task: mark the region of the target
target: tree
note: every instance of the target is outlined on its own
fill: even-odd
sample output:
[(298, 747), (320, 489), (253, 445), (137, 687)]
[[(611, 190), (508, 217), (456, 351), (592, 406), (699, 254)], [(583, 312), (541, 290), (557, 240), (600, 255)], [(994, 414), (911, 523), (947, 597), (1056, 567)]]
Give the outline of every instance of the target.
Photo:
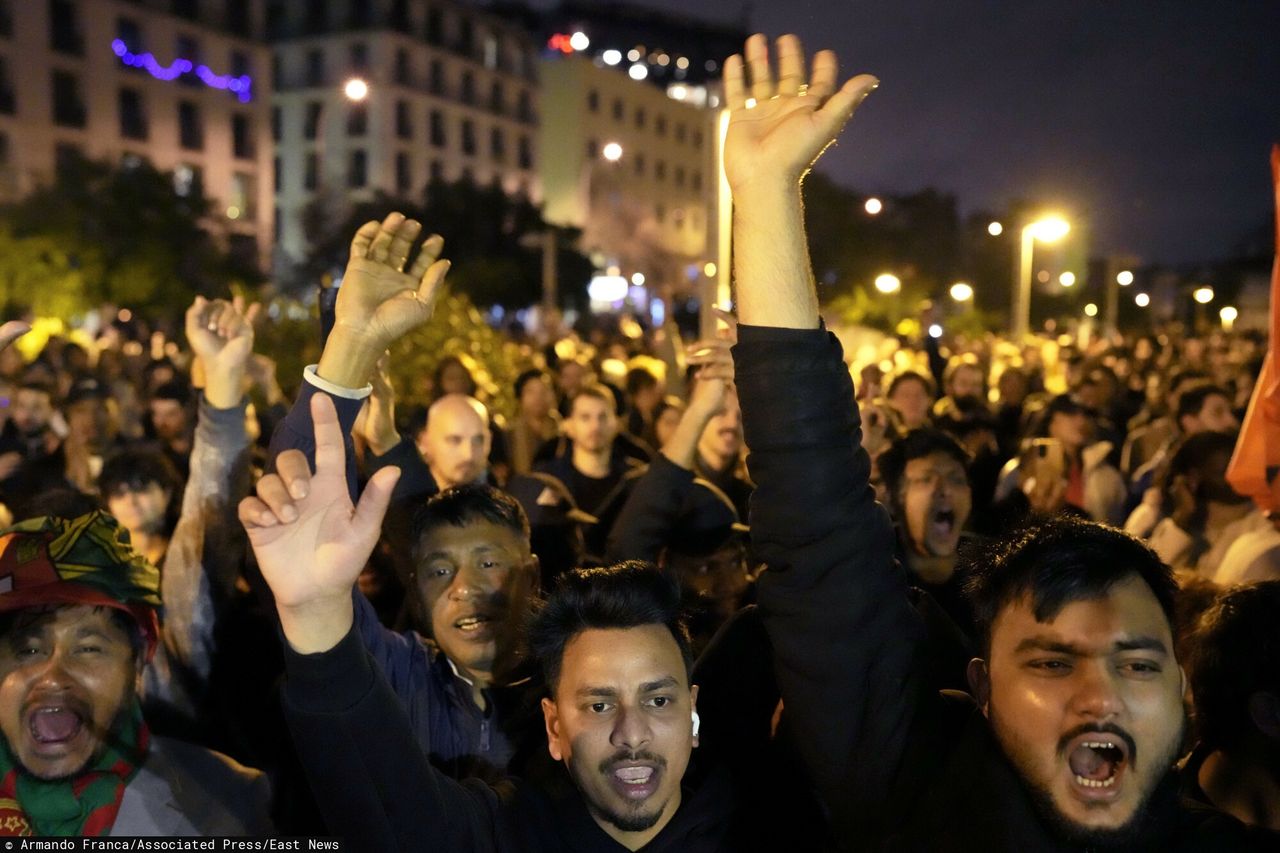
[(184, 196), (176, 192), (171, 174), (162, 173), (144, 162), (121, 167), (77, 157), (61, 165), (55, 182), (0, 210), (0, 224), (16, 241), (33, 240), (46, 251), (62, 254), (66, 267), (78, 275), (77, 281), (64, 280), (65, 291), (50, 295), (65, 313), (69, 304), (84, 308), (104, 302), (152, 306), (180, 311), (197, 295), (224, 295), (233, 283), (260, 283), (261, 275), (252, 262), (222, 248), (224, 235), (211, 232), (211, 206), (197, 186)]

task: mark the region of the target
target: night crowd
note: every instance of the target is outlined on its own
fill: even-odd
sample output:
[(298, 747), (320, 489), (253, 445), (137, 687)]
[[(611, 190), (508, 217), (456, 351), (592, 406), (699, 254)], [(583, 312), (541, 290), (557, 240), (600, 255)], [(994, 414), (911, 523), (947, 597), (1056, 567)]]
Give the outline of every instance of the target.
[(637, 334), (557, 335), (525, 346), (511, 418), (490, 410), (465, 358), (451, 358), (399, 400), (384, 354), (428, 319), (450, 264), (429, 226), (393, 213), (358, 230), (336, 299), (318, 327), (323, 355), (299, 377), (282, 377), (256, 348), (273, 324), (241, 299), (195, 299), (177, 347), (143, 347), (122, 324), (105, 327), (90, 347), (55, 336), (31, 359), (9, 346), (27, 327), (14, 321), (0, 331), (0, 711), (0, 835), (337, 835), (353, 850), (898, 850), (1280, 850), (1280, 541), (1270, 513), (1227, 480), (1242, 421), (1268, 354), (1265, 337), (1235, 332), (1051, 339), (890, 337), (848, 355), (821, 322), (805, 240), (800, 180), (879, 81), (862, 74), (841, 85), (830, 51), (806, 61), (798, 39), (753, 37), (724, 67), (730, 121), (724, 167), (734, 195), (734, 313), (721, 312), (716, 337), (685, 344), (671, 325)]

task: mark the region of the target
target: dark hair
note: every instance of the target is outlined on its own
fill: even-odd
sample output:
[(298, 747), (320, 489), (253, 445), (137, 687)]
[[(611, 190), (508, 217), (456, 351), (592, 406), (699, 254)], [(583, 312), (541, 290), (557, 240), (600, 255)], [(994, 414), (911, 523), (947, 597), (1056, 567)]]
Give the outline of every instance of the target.
[(950, 435), (936, 428), (924, 427), (912, 430), (902, 437), (892, 442), (880, 455), (877, 460), (879, 474), (895, 504), (900, 501), (900, 490), (907, 465), (912, 460), (926, 457), (936, 453), (942, 453), (957, 461), (966, 472), (970, 461), (967, 453)]
[(516, 379), (514, 383), (514, 392), (517, 402), (522, 396), (524, 387), (530, 382), (536, 380), (541, 380), (550, 384), (550, 380), (545, 371), (537, 368), (532, 368), (521, 373)]
[(897, 388), (908, 382), (917, 382), (923, 387), (927, 396), (931, 399), (936, 396), (936, 386), (932, 379), (922, 373), (912, 370), (907, 370), (896, 375), (891, 381), (885, 394), (886, 398), (892, 398)]
[(965, 591), (973, 610), (981, 653), (989, 654), (992, 624), (1005, 605), (1029, 593), (1035, 618), (1042, 622), (1053, 619), (1068, 603), (1101, 597), (1116, 583), (1136, 575), (1150, 588), (1169, 622), (1171, 634), (1175, 618), (1176, 583), (1171, 569), (1144, 543), (1112, 527), (1079, 518), (1060, 516), (1023, 528), (989, 549), (969, 554), (968, 578)]
[(641, 391), (658, 386), (658, 379), (651, 371), (644, 367), (634, 367), (627, 371), (625, 378), (625, 390), (628, 396), (633, 396)]
[(1257, 692), (1268, 692), (1280, 697), (1280, 634), (1275, 624), (1280, 608), (1280, 580), (1269, 580), (1226, 589), (1202, 616), (1194, 634), (1188, 670), (1195, 707), (1195, 722), (1198, 736), (1205, 745), (1214, 749), (1228, 749), (1242, 744), (1256, 727), (1248, 711), (1249, 698)]
[(158, 386), (151, 396), (151, 400), (172, 400), (184, 407), (190, 406), (192, 399), (192, 392), (188, 383), (180, 379), (176, 379), (165, 383)]
[(465, 393), (469, 396), (476, 396), (478, 387), (474, 377), (461, 358), (452, 354), (443, 358), (437, 365), (433, 375), (433, 398), (443, 397), (442, 382), (445, 370), (454, 364), (462, 369), (467, 379), (467, 389)]
[(529, 648), (540, 665), (549, 689), (554, 692), (558, 684), (565, 649), (570, 641), (579, 634), (589, 629), (625, 629), (649, 625), (662, 625), (669, 630), (679, 649), (688, 675), (692, 666), (692, 654), (689, 636), (681, 609), (681, 599), (678, 583), (651, 563), (630, 560), (610, 567), (575, 569), (560, 576), (557, 585), (531, 623), (528, 633)]
[(169, 492), (172, 496), (177, 494), (182, 483), (182, 478), (175, 466), (163, 453), (152, 449), (129, 449), (117, 453), (107, 459), (98, 478), (99, 490), (104, 500), (111, 497), (121, 490), (140, 491), (153, 482)]
[(1162, 491), (1166, 491), (1175, 477), (1186, 474), (1208, 463), (1214, 454), (1225, 454), (1229, 456), (1233, 453), (1236, 443), (1236, 436), (1229, 433), (1210, 431), (1204, 431), (1188, 436), (1178, 444), (1170, 457), (1163, 477), (1159, 478)]
[(1221, 396), (1229, 402), (1231, 398), (1227, 391), (1221, 387), (1210, 382), (1197, 382), (1178, 393), (1175, 416), (1178, 421), (1177, 427), (1181, 428), (1180, 421), (1182, 417), (1190, 415), (1198, 415), (1209, 398), (1213, 396)]
[(479, 521), (486, 521), (507, 528), (529, 542), (531, 525), (523, 508), (512, 496), (493, 487), (482, 484), (465, 484), (450, 488), (434, 496), (415, 510), (412, 517), (410, 531), (414, 562), (418, 559), (421, 542), (429, 533), (442, 526), (461, 528)]

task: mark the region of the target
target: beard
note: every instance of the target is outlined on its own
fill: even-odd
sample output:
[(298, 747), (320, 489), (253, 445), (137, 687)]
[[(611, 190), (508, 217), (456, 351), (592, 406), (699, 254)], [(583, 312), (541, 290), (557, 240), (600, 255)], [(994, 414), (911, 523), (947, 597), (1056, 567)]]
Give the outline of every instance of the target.
[[(586, 798), (588, 808), (597, 818), (610, 824), (624, 832), (642, 832), (650, 829), (658, 823), (666, 809), (667, 801), (655, 804), (650, 801), (635, 804), (632, 808), (625, 811), (617, 810), (607, 803), (596, 802), (591, 797)], [(660, 772), (666, 773), (667, 762), (660, 756), (644, 751), (636, 752), (622, 751), (599, 764), (595, 771), (607, 776), (612, 770), (615, 764), (629, 759), (651, 761), (658, 767)], [(575, 782), (584, 794), (588, 789), (575, 777)], [(587, 769), (570, 768), (574, 777)]]
[[(1013, 768), (1041, 823), (1054, 838), (1070, 846), (1099, 851), (1128, 851), (1139, 848), (1155, 834), (1160, 826), (1167, 824), (1177, 811), (1179, 798), (1179, 783), (1173, 768), (1174, 761), (1183, 742), (1187, 721), (1185, 711), (1180, 719), (1177, 735), (1152, 765), (1159, 773), (1148, 785), (1129, 820), (1121, 826), (1101, 828), (1083, 825), (1069, 817), (1060, 810), (1049, 787), (1025, 775), (1022, 769), (1025, 763), (1018, 760), (1016, 753), (1001, 736), (995, 721), (998, 716), (993, 703), (989, 708), (992, 731), (1006, 759)], [(1136, 748), (1130, 754), (1136, 757)]]

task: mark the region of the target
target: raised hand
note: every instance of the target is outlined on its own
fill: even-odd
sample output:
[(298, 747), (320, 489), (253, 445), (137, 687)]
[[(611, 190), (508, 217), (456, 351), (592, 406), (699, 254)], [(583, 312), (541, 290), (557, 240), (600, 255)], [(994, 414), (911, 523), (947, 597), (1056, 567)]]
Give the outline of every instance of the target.
[(804, 51), (799, 38), (788, 34), (776, 39), (778, 77), (771, 72), (767, 38), (757, 33), (745, 45), (746, 62), (739, 54), (727, 58), (724, 68), (725, 95), (730, 117), (724, 152), (725, 175), (735, 193), (755, 184), (795, 184), (836, 137), (859, 104), (880, 83), (874, 76), (864, 74), (854, 77), (838, 87), (838, 67), (835, 54), (827, 49), (814, 55), (812, 75), (806, 79)]
[(193, 352), (202, 364), (205, 375), (205, 397), (216, 408), (231, 408), (239, 403), (242, 395), (242, 382), (252, 353), (254, 341), (254, 324), (262, 308), (257, 302), (246, 309), (242, 298), (238, 296), (229, 302), (225, 300), (209, 300), (198, 296), (185, 314), (185, 334)]
[(352, 623), (351, 589), (374, 547), (400, 470), (393, 467), (381, 469), (370, 479), (357, 506), (353, 506), (347, 491), (343, 437), (333, 404), (327, 395), (317, 394), (310, 401), (316, 441), (316, 468), (313, 476), (301, 451), (287, 451), (276, 458), (277, 473), (262, 477), (255, 494), (240, 502), (239, 517), (246, 530), (262, 573), (272, 590), (284, 633), (293, 648), (303, 654), (329, 650), (345, 636)]
[(0, 326), (0, 351), (6, 349), (16, 340), (31, 330), (30, 324), (20, 321), (9, 321)]

